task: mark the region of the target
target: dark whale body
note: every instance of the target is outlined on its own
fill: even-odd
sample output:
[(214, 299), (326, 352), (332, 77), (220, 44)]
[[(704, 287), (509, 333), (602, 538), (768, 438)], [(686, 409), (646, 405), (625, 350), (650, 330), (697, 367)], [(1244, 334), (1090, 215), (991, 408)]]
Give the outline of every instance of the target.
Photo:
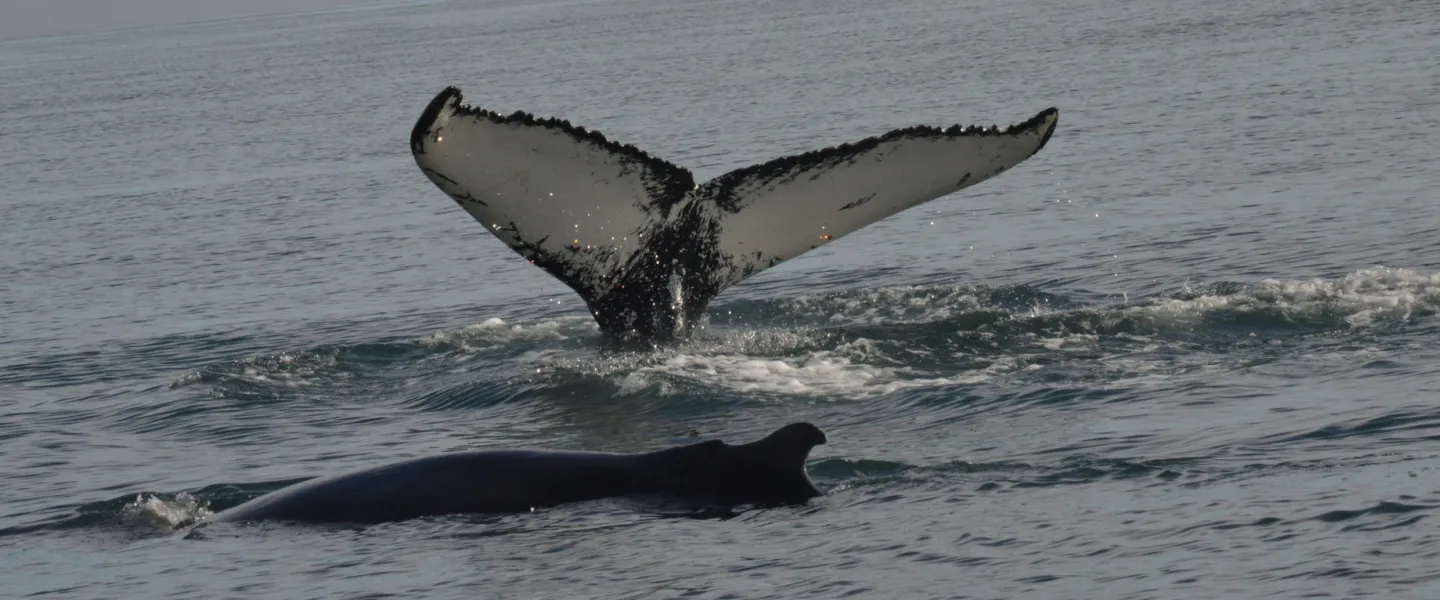
[(420, 458), (336, 476), (314, 479), (284, 488), (211, 516), (213, 522), (281, 521), (351, 523), (376, 523), (452, 514), (517, 513), (579, 501), (644, 494), (667, 494), (688, 500), (719, 505), (757, 504), (777, 505), (802, 503), (820, 495), (805, 472), (805, 461), (812, 447), (826, 442), (825, 433), (809, 423), (788, 424), (760, 441), (734, 446), (715, 440), (639, 454), (529, 450), (472, 451)]
[(415, 122), (410, 139), (412, 154), (421, 171), (477, 221), (516, 252), (578, 292), (604, 333), (624, 340), (665, 340), (686, 334), (701, 317), (712, 298), (739, 281), (884, 218), (979, 183), (1007, 171), (1045, 147), (1059, 120), (1053, 107), (1009, 128), (910, 126), (858, 141), (750, 165), (698, 184), (690, 171), (581, 126), (519, 112), (508, 115), (463, 105), (461, 91), (451, 86), (437, 94)]

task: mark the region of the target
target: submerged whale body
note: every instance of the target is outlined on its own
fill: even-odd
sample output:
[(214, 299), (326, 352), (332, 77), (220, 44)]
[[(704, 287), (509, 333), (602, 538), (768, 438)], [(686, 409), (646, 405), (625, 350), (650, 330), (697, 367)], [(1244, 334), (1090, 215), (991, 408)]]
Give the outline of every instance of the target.
[(989, 179), (1032, 156), (1046, 144), (1058, 123), (1058, 110), (1050, 107), (1025, 122), (1003, 128), (915, 126), (858, 141), (738, 169), (697, 185), (690, 171), (581, 127), (520, 112), (508, 116), (462, 104), (462, 93), (452, 86), (436, 95), (411, 130), (411, 149), (416, 162), (429, 179), (504, 243), (575, 290), (584, 300), (603, 331), (624, 338), (661, 339), (686, 334), (716, 294), (747, 277), (891, 215)]
[(737, 446), (714, 440), (638, 454), (520, 450), (462, 452), (410, 460), (341, 475), (309, 480), (260, 497), (212, 516), (211, 522), (287, 521), (300, 522), (376, 523), (452, 514), (516, 513), (573, 502), (643, 494), (668, 494), (687, 500), (720, 505), (756, 504), (763, 505), (799, 504), (820, 495), (805, 471), (805, 461), (814, 446), (826, 443), (826, 435), (812, 424), (795, 422), (758, 441)]

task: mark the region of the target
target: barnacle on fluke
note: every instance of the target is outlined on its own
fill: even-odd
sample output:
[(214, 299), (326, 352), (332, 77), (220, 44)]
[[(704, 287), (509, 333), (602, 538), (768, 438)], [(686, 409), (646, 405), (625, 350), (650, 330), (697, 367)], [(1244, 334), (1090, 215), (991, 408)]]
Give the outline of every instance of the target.
[(432, 100), (413, 127), (410, 143), (416, 162), (428, 178), (503, 242), (580, 293), (604, 331), (626, 338), (662, 339), (686, 334), (715, 295), (744, 278), (898, 212), (986, 180), (1034, 155), (1047, 143), (1058, 122), (1058, 109), (1050, 108), (1021, 123), (1004, 128), (909, 126), (857, 141), (780, 158), (738, 169), (698, 185), (688, 170), (564, 120), (538, 117), (519, 111), (507, 115), (462, 104), (461, 90), (449, 86)]

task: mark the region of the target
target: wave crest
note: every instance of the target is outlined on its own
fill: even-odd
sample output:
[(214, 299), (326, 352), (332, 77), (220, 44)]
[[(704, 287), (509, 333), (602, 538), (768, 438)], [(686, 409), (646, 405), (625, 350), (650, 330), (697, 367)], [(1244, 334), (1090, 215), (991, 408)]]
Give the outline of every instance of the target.
[(834, 398), (866, 398), (910, 389), (976, 385), (1011, 376), (1037, 382), (1059, 380), (1119, 383), (1225, 368), (1239, 346), (1304, 344), (1315, 332), (1354, 332), (1415, 325), (1436, 314), (1440, 301), (1440, 275), (1380, 267), (1353, 272), (1340, 279), (1266, 280), (1251, 284), (1221, 282), (1119, 303), (1093, 303), (1025, 286), (907, 286), (806, 295), (772, 300), (737, 300), (715, 306), (695, 336), (676, 345), (638, 351), (606, 346), (590, 317), (582, 315), (512, 323), (493, 318), (466, 326), (402, 339), (311, 348), (207, 366), (180, 378), (171, 388), (210, 384), (218, 397), (267, 398), (362, 389), (426, 400), (415, 405), (456, 407), (443, 399), (451, 388), (472, 397), (477, 376), (502, 392), (481, 395), (508, 398), (586, 384), (598, 395), (672, 394), (719, 387), (748, 394)]

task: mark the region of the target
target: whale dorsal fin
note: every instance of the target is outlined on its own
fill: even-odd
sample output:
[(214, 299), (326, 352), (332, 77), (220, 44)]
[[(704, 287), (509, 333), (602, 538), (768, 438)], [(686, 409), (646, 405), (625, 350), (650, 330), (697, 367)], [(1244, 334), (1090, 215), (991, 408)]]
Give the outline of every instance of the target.
[(759, 456), (763, 456), (765, 461), (771, 463), (778, 471), (793, 471), (798, 470), (803, 474), (804, 464), (809, 454), (815, 446), (827, 443), (827, 436), (822, 430), (810, 423), (800, 422), (786, 425), (758, 441), (743, 445), (752, 449)]
[(645, 456), (637, 473), (637, 488), (674, 493), (683, 497), (706, 500), (724, 504), (753, 502), (758, 503), (799, 503), (821, 495), (806, 473), (806, 461), (813, 447), (827, 442), (826, 434), (814, 425), (802, 422), (789, 424), (758, 441), (733, 446), (717, 439), (656, 451)]
[(653, 337), (676, 334), (694, 323), (713, 296), (745, 278), (893, 214), (994, 177), (1038, 152), (1048, 141), (1059, 119), (1054, 107), (1006, 129), (909, 127), (855, 142), (773, 160), (724, 174), (697, 187), (690, 171), (562, 120), (536, 118), (521, 111), (507, 116), (461, 104), (461, 92), (451, 86), (434, 98), (412, 129), (411, 146), (416, 162), (426, 176), (504, 243), (581, 294), (604, 331)]

